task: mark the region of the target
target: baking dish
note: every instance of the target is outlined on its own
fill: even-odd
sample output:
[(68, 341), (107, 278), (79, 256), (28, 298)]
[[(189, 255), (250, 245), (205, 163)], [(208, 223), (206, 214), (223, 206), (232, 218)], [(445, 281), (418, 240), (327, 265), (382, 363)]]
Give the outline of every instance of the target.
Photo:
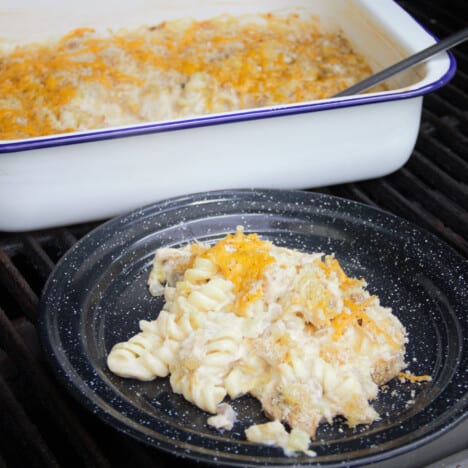
[[(0, 230), (15, 231), (36, 229), (106, 218), (160, 199), (192, 192), (238, 187), (308, 188), (383, 176), (401, 167), (411, 154), (418, 133), (423, 95), (444, 85), (455, 73), (455, 62), (450, 54), (441, 54), (424, 64), (393, 79), (387, 91), (345, 98), (336, 98), (189, 118), (19, 140), (0, 140)], [(251, 2), (244, 0), (176, 0), (171, 2), (135, 0), (130, 6), (123, 0), (96, 3), (86, 0), (72, 4), (51, 0), (38, 3), (31, 0), (5, 0), (0, 8), (0, 45), (9, 48), (16, 44), (44, 40), (61, 35), (76, 27), (88, 26), (100, 29), (156, 24), (164, 20), (188, 17), (203, 19), (225, 13), (236, 14), (270, 12), (279, 13), (294, 11), (317, 14), (324, 29), (342, 29), (356, 50), (363, 55), (375, 71), (433, 43), (435, 39), (392, 0), (339, 0), (332, 2), (317, 0), (283, 0)]]

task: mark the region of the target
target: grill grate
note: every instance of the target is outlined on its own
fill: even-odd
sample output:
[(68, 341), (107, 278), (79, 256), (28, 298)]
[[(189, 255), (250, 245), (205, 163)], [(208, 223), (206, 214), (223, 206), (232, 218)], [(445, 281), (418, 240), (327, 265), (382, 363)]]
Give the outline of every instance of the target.
[[(19, 235), (0, 233), (0, 415), (0, 467), (28, 466), (33, 467), (84, 466), (106, 467), (110, 466), (163, 467), (174, 465), (173, 457), (150, 448), (144, 447), (100, 422), (74, 402), (55, 382), (41, 358), (35, 326), (37, 317), (38, 298), (48, 276), (61, 256), (79, 239), (98, 224), (92, 223), (71, 227)], [(319, 189), (319, 191), (344, 197), (382, 208), (405, 218), (434, 233), (468, 258), (468, 73), (468, 45), (461, 45), (455, 52), (459, 68), (456, 76), (445, 88), (425, 98), (421, 129), (414, 153), (404, 168), (385, 178)], [(399, 1), (415, 18), (441, 38), (466, 25), (466, 6), (462, 0), (439, 3), (427, 0)]]

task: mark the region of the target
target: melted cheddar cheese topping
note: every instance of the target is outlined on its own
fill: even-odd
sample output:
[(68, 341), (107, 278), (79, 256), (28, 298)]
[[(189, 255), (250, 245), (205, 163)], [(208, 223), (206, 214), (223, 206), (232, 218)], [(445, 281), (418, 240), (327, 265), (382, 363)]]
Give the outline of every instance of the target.
[(217, 243), (202, 255), (212, 261), (218, 268), (221, 274), (227, 279), (233, 283), (233, 292), (236, 294), (237, 298), (234, 304), (234, 311), (239, 315), (244, 315), (246, 308), (252, 303), (262, 297), (262, 289), (259, 283), (263, 276), (265, 267), (274, 261), (274, 257), (270, 255), (271, 244), (260, 239), (257, 234), (252, 234), (246, 235), (240, 229), (234, 234), (230, 234)]
[(71, 31), (55, 43), (20, 45), (13, 52), (0, 55), (0, 139), (15, 139), (112, 126), (123, 125), (240, 109), (307, 101), (328, 97), (370, 74), (370, 68), (339, 32), (322, 32), (316, 19), (300, 17), (296, 14), (281, 16), (265, 14), (243, 17), (221, 16), (203, 21), (184, 19), (164, 22), (153, 27), (142, 27), (133, 31), (116, 31), (104, 36), (91, 28), (81, 28)]
[[(245, 234), (240, 228), (234, 234), (230, 234), (202, 253), (199, 247), (192, 251), (193, 255), (199, 253), (202, 258), (207, 258), (215, 264), (220, 274), (233, 283), (233, 293), (237, 296), (233, 306), (233, 311), (240, 316), (244, 316), (248, 307), (263, 297), (263, 289), (261, 283), (264, 276), (266, 267), (277, 261), (271, 253), (272, 242), (263, 240), (256, 234)], [(378, 325), (366, 312), (367, 308), (379, 302), (377, 296), (372, 295), (362, 300), (353, 300), (353, 291), (357, 288), (362, 288), (365, 284), (364, 280), (351, 277), (346, 274), (335, 257), (330, 255), (314, 260), (316, 264), (324, 274), (325, 281), (323, 285), (333, 277), (337, 278), (339, 288), (344, 299), (342, 310), (338, 314), (329, 306), (333, 295), (325, 288), (316, 288), (307, 295), (306, 300), (295, 299), (296, 303), (304, 302), (308, 308), (320, 308), (323, 313), (325, 326), (332, 326), (334, 330), (333, 339), (338, 340), (348, 327), (353, 327), (357, 325), (364, 330), (370, 330), (373, 336), (381, 336), (393, 349), (399, 349), (400, 345), (387, 333), (382, 325)]]
[(407, 380), (413, 383), (417, 383), (431, 381), (432, 377), (428, 375), (420, 375), (418, 376), (408, 372), (400, 372), (399, 374), (398, 372), (398, 377), (402, 380)]

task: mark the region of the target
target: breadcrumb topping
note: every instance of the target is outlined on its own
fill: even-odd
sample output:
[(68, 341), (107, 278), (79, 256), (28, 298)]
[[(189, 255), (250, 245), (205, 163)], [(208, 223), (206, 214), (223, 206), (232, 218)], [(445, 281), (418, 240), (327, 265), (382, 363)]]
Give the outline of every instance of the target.
[(102, 34), (91, 28), (83, 27), (71, 31), (56, 42), (22, 45), (11, 52), (0, 56), (0, 139), (15, 139), (169, 119), (241, 109), (301, 102), (325, 98), (368, 76), (372, 72), (362, 57), (356, 53), (341, 32), (322, 31), (316, 18), (305, 18), (295, 14), (284, 16), (265, 14), (236, 17), (224, 15), (203, 21), (184, 19), (163, 22), (153, 26)]

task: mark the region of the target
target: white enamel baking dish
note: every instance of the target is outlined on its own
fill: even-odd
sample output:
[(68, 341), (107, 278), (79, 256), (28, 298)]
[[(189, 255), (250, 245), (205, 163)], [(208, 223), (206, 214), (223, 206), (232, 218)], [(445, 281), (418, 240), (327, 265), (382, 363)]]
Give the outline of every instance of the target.
[[(20, 140), (0, 141), (0, 231), (20, 231), (44, 228), (106, 218), (164, 198), (193, 192), (231, 188), (309, 188), (382, 176), (399, 169), (410, 156), (418, 134), (423, 95), (444, 85), (455, 73), (455, 62), (450, 54), (441, 54), (415, 69), (402, 74), (390, 82), (391, 91), (337, 99), (330, 99), (184, 119)], [(235, 14), (297, 11), (318, 14), (323, 27), (331, 29), (341, 28), (356, 50), (365, 56), (372, 68), (376, 71), (434, 43), (435, 39), (392, 0), (222, 0), (132, 0), (64, 2), (60, 0), (3, 0), (0, 6), (0, 48), (57, 37), (76, 27), (88, 26), (100, 29), (149, 25), (165, 20), (190, 16), (199, 20), (225, 13)]]

